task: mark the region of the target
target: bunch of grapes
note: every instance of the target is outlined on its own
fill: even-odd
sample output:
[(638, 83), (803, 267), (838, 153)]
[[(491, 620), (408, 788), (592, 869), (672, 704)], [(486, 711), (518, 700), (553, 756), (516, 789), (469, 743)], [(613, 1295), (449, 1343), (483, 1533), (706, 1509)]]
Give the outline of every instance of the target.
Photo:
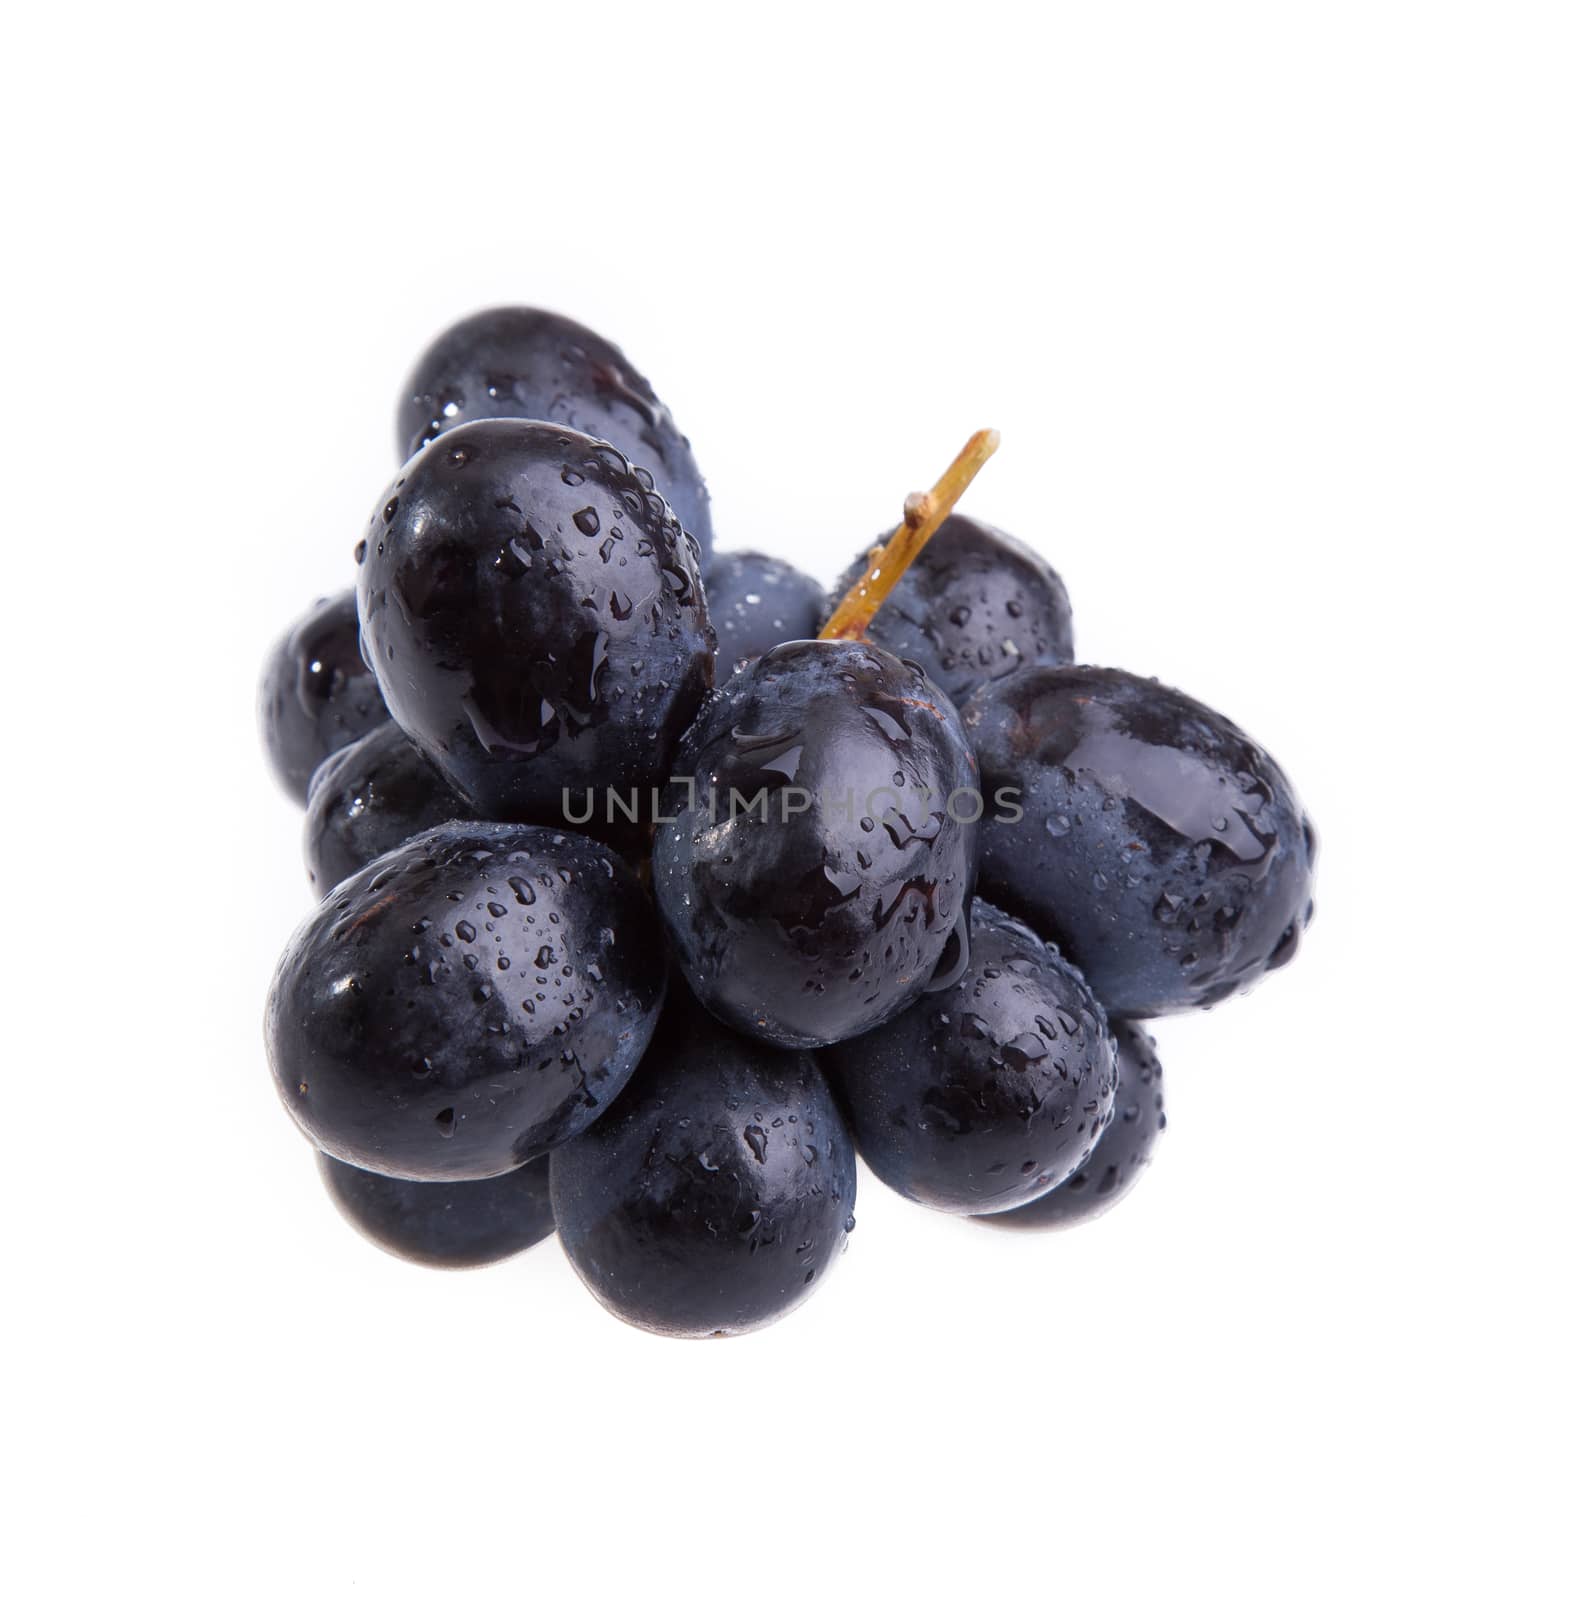
[(581, 326), (543, 311), (505, 308), (456, 324), (422, 356), (399, 403), (398, 468), (356, 548), (356, 591), (322, 602), (284, 637), (265, 668), (260, 715), (277, 774), (306, 807), (306, 858), (319, 903), (282, 955), (267, 1003), (266, 1044), (277, 1086), (345, 1215), (383, 1247), (432, 1266), (478, 1265), (520, 1252), (556, 1232), (576, 1273), (617, 1316), (672, 1336), (747, 1332), (800, 1304), (847, 1248), (858, 1153), (878, 1179), (920, 1205), (1031, 1230), (1093, 1218), (1133, 1184), (1164, 1125), (1159, 1063), (1140, 1021), (1224, 1000), (1291, 959), (1309, 915), (1314, 833), (1280, 767), (1229, 720), (1157, 681), (1076, 663), (1068, 597), (1058, 574), (1029, 547), (953, 509), (998, 439), (979, 433), (888, 539), (857, 559), (832, 596), (784, 561), (751, 552), (714, 554), (709, 499), (686, 438), (622, 351)]

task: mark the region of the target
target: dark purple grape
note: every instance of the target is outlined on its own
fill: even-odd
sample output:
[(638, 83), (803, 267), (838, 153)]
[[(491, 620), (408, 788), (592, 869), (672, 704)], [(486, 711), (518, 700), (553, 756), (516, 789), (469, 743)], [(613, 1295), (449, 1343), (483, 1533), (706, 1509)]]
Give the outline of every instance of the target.
[(322, 1178), (342, 1215), (369, 1240), (402, 1259), (437, 1268), (465, 1268), (485, 1265), (513, 1256), (542, 1241), (554, 1232), (554, 1219), (548, 1191), (548, 1160), (543, 1157), (496, 1177), (464, 1182), (417, 1182), (363, 1170), (318, 1152), (317, 1159)]
[(328, 756), (389, 720), (380, 689), (359, 652), (356, 594), (350, 591), (318, 601), (275, 646), (267, 661), (260, 686), (259, 715), (264, 744), (275, 773), (288, 793), (305, 803), (313, 773)]
[(825, 599), (819, 584), (784, 561), (749, 550), (716, 554), (704, 576), (709, 616), (717, 637), (716, 681), (721, 683), (744, 661), (756, 658), (783, 641), (814, 638), (820, 627), (819, 613)]
[(813, 1055), (777, 1051), (722, 1028), (680, 990), (672, 997), (640, 1069), (608, 1115), (550, 1157), (552, 1198), (562, 1245), (577, 1273), (607, 1309), (643, 1329), (676, 1337), (742, 1333), (774, 1321), (806, 1299), (840, 1257), (853, 1224), (856, 1177), (854, 1147)]
[(1012, 790), (1018, 799), (989, 813), (981, 831), (981, 890), (1051, 940), (1079, 967), (1112, 1017), (1142, 1018), (1220, 1002), (1291, 959), (1311, 911), (1314, 833), (1286, 777), (1269, 755), (1220, 714), (1157, 682), (1109, 668), (1030, 668), (971, 697), (962, 714), (989, 796)]
[(940, 967), (963, 966), (962, 925), (972, 891), (979, 805), (972, 760), (953, 708), (921, 671), (866, 643), (802, 641), (779, 646), (727, 681), (706, 705), (676, 758), (672, 815), (656, 829), (653, 887), (683, 972), (698, 997), (722, 1022), (784, 1048), (816, 1048), (870, 1030), (914, 1001)]
[(595, 793), (600, 811), (608, 790), (650, 812), (653, 791), (669, 775), (671, 754), (711, 682), (713, 642), (694, 549), (646, 478), (611, 447), (552, 424), (495, 419), (455, 429), (415, 457), (378, 503), (361, 557), (359, 591), (364, 645), (393, 716), (481, 816), (559, 824), (580, 821), (582, 796)]
[(1114, 1114), (1091, 1153), (1073, 1175), (1048, 1194), (1028, 1204), (980, 1220), (1026, 1231), (1052, 1229), (1092, 1219), (1106, 1211), (1128, 1192), (1148, 1163), (1166, 1122), (1161, 1083), (1162, 1070), (1151, 1038), (1132, 1023), (1120, 1022), (1112, 1026), (1117, 1052), (1117, 1093)]
[(637, 879), (611, 851), (587, 838), (541, 828), (474, 822), (446, 824), (419, 835), (342, 883), (297, 930), (276, 971), (265, 1016), (268, 1052), (280, 1096), (307, 1136), (334, 1158), (397, 1178), (459, 1180), (493, 1177), (530, 1161), (588, 1126), (624, 1086), (651, 1037), (665, 988), (665, 964), (657, 924)]
[(651, 477), (685, 529), (696, 539), (705, 560), (713, 541), (709, 497), (689, 445), (649, 384), (617, 347), (584, 326), (555, 313), (524, 307), (501, 307), (477, 313), (451, 326), (426, 350), (407, 381), (396, 418), (397, 457), (403, 463), (418, 450), (454, 428), (479, 419), (504, 418), (553, 422), (608, 442)]
[(475, 820), (473, 811), (397, 725), (390, 721), (324, 761), (310, 786), (303, 847), (311, 884), (321, 896), (344, 879), (430, 827), (450, 820)]
[(1086, 1159), (1112, 1115), (1116, 1072), (1113, 1040), (1104, 1015), (1081, 975), (1024, 925), (977, 898), (971, 912), (970, 963), (958, 983), (924, 995), (882, 1027), (828, 1050), (822, 1058), (848, 1111), (860, 1153), (878, 1178), (911, 1200), (943, 1211), (972, 1214), (1007, 1211), (1057, 1187)]
[[(983, 684), (1006, 678), (1028, 665), (1062, 665), (1074, 660), (1071, 609), (1064, 583), (1046, 561), (1019, 541), (970, 517), (954, 514), (946, 520), (903, 575), (868, 627), (867, 638), (894, 654), (917, 663), (958, 704)], [(823, 605), (819, 621), (825, 622), (838, 598), (864, 576), (868, 557), (862, 554), (850, 566)]]

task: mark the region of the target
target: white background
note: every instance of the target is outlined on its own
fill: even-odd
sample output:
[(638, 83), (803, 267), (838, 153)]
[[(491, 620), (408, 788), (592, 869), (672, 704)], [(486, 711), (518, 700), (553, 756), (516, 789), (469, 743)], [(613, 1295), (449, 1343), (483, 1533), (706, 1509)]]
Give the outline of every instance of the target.
[[(4, 511), (6, 1243), (4, 1559), (16, 1594), (954, 1593), (1571, 1593), (1573, 1139), (1571, 703), (1578, 280), (1574, 32), (1563, 5), (816, 6), (83, 7), (10, 26), (5, 90)], [(921, 1212), (862, 1180), (851, 1251), (803, 1312), (749, 1339), (688, 1345), (643, 1337), (602, 1314), (551, 1245), (486, 1273), (434, 1275), (379, 1255), (340, 1224), (270, 1086), (259, 1033), (274, 955), (308, 905), (295, 810), (273, 788), (255, 742), (254, 680), (270, 640), (314, 595), (350, 583), (350, 549), (393, 466), (391, 409), (409, 361), (447, 320), (512, 299), (566, 310), (623, 343), (688, 430), (713, 489), (720, 545), (761, 545), (829, 579), (981, 425), (1004, 435), (968, 504), (1046, 552), (1070, 585), (1082, 657), (1163, 676), (1243, 722), (1291, 772), (1323, 835), (1317, 915), (1301, 958), (1247, 1001), (1158, 1025), (1171, 1126), (1140, 1189), (1087, 1231), (1024, 1238)]]

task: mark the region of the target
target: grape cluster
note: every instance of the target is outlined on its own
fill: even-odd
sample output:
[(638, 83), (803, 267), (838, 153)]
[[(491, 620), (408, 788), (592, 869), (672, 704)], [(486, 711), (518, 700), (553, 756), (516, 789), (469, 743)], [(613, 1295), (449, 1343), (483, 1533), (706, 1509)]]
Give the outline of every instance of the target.
[(1160, 1064), (1141, 1020), (1220, 1002), (1291, 959), (1309, 917), (1315, 835), (1280, 767), (1229, 720), (1157, 681), (1077, 663), (1065, 585), (1034, 550), (952, 508), (996, 440), (979, 434), (887, 542), (860, 554), (832, 595), (785, 562), (750, 551), (713, 554), (710, 503), (690, 448), (650, 385), (616, 347), (564, 317), (505, 308), (456, 324), (419, 360), (398, 406), (400, 465), (356, 546), (356, 589), (317, 605), (281, 639), (265, 668), (260, 707), (265, 746), (282, 784), (307, 806), (305, 856), (318, 903), (280, 958), (264, 1030), (274, 1080), (342, 1212), (373, 1241), (413, 1262), (458, 1267), (497, 1261), (556, 1233), (576, 1273), (614, 1314), (651, 1331), (687, 1337), (748, 1331), (787, 1313), (826, 1277), (853, 1229), (857, 1150), (875, 1177), (920, 1205), (1027, 1231), (1093, 1218), (1133, 1185), (1164, 1125)]

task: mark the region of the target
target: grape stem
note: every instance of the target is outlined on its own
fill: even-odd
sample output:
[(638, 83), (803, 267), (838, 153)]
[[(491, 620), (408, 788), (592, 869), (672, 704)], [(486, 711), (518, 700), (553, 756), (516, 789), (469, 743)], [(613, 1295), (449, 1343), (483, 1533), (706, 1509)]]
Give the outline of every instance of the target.
[(875, 614), (932, 536), (952, 512), (960, 497), (1000, 444), (998, 431), (990, 429), (975, 432), (929, 492), (911, 494), (904, 503), (904, 520), (884, 544), (872, 549), (864, 574), (846, 592), (818, 637), (823, 640), (862, 640)]

